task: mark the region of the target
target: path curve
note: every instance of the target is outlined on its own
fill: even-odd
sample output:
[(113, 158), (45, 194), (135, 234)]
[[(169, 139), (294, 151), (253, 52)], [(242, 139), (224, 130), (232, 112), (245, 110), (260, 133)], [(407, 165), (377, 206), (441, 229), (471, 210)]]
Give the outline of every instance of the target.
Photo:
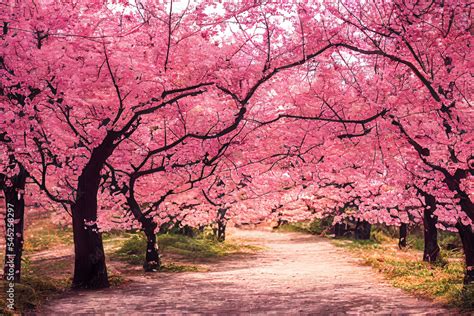
[(117, 288), (93, 292), (87, 291), (70, 293), (63, 297), (50, 302), (41, 309), (42, 314), (108, 313), (113, 314), (182, 314), (186, 313), (223, 314), (251, 313), (292, 314), (311, 314), (322, 315), (347, 313), (352, 314), (410, 314), (423, 315), (446, 314), (448, 311), (428, 301), (415, 298), (408, 295), (401, 290), (391, 286), (369, 267), (359, 265), (356, 259), (351, 258), (345, 250), (337, 248), (324, 238), (296, 233), (280, 233), (258, 230), (234, 230), (231, 237), (244, 239), (253, 244), (265, 246), (264, 250), (255, 255), (239, 257), (239, 260), (228, 260), (210, 265), (209, 272), (160, 273), (149, 276), (132, 277), (133, 282)]

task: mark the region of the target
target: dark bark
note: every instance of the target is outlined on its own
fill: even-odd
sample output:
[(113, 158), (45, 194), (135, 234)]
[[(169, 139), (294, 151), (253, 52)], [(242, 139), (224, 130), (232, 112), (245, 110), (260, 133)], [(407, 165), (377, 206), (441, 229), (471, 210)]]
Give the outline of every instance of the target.
[(218, 209), (217, 220), (217, 240), (221, 242), (225, 241), (226, 224), (226, 220), (225, 215), (226, 217), (227, 208), (220, 208)]
[(468, 193), (461, 189), (460, 186), (461, 180), (467, 178), (469, 175), (472, 176), (474, 175), (474, 169), (464, 170), (460, 170), (458, 169), (452, 177), (448, 172), (443, 172), (445, 176), (445, 180), (444, 181), (452, 192), (456, 193), (457, 197), (459, 197), (459, 204), (463, 212), (468, 215), (468, 216), (474, 223), (474, 204), (471, 199)]
[(216, 224), (218, 224), (217, 235), (217, 239), (220, 243), (221, 242), (225, 241), (225, 236), (226, 226), (225, 222), (221, 221), (220, 221)]
[(403, 222), (400, 226), (399, 231), (399, 242), (398, 244), (400, 249), (402, 249), (406, 247), (407, 245), (407, 238), (408, 228), (408, 224), (404, 223)]
[(107, 159), (113, 153), (113, 145), (116, 135), (109, 133), (101, 144), (93, 150), (89, 160), (78, 179), (77, 194), (75, 202), (72, 206), (72, 217), (74, 238), (75, 254), (75, 260), (74, 273), (72, 287), (79, 289), (89, 289), (104, 288), (109, 286), (105, 261), (105, 257), (101, 235), (96, 224), (97, 218), (97, 197), (100, 181), (100, 173)]
[(5, 229), (5, 234), (6, 246), (5, 251), (4, 274), (3, 276), (6, 281), (15, 282), (20, 282), (21, 276), (21, 262), (23, 249), (24, 233), (24, 211), (25, 207), (24, 198), (24, 193), (27, 175), (26, 171), (20, 164), (20, 169), (17, 175), (10, 178), (11, 184), (9, 185), (2, 184), (6, 204)]
[(336, 223), (334, 229), (335, 233), (335, 237), (342, 237), (346, 235), (348, 227), (347, 227), (348, 225), (346, 223), (342, 222), (338, 223)]
[(276, 227), (273, 228), (277, 229), (284, 225), (286, 225), (290, 222), (287, 220), (283, 220), (285, 219), (278, 218), (277, 224)]
[(438, 243), (438, 237), (436, 225), (437, 221), (437, 216), (433, 215), (436, 209), (436, 201), (435, 197), (427, 193), (423, 193), (425, 200), (425, 204), (426, 204), (423, 216), (424, 234), (424, 248), (423, 261), (430, 262), (434, 262), (439, 259), (440, 249)]
[(143, 229), (145, 233), (147, 240), (147, 245), (145, 259), (143, 266), (145, 272), (155, 272), (159, 270), (161, 266), (160, 256), (155, 231), (157, 224), (153, 222), (150, 218), (145, 218), (145, 220), (142, 224)]
[[(273, 227), (273, 229), (278, 229), (282, 226), (288, 224), (288, 220), (286, 220), (282, 219), (282, 215), (283, 215), (280, 211), (277, 215), (277, 222), (276, 226)], [(271, 211), (273, 212), (272, 213), (276, 211), (276, 209), (275, 209)]]
[(178, 233), (185, 236), (193, 238), (194, 236), (195, 238), (195, 233), (192, 227), (187, 225), (184, 226), (179, 228)]
[[(146, 251), (145, 256), (145, 261), (143, 267), (145, 272), (155, 272), (159, 270), (161, 266), (160, 256), (159, 249), (155, 232), (157, 225), (151, 218), (144, 215), (138, 203), (135, 198), (134, 191), (135, 190), (131, 190), (128, 198), (127, 199), (128, 205), (130, 206), (130, 210), (134, 216), (140, 223), (145, 234), (147, 241)], [(136, 179), (132, 178), (130, 184), (133, 189), (135, 184)]]
[(437, 230), (435, 225), (437, 221), (436, 216), (432, 217), (430, 214), (431, 212), (424, 210), (424, 220), (423, 218), (424, 225), (424, 246), (423, 261), (430, 262), (435, 262), (438, 258), (440, 253), (440, 249), (438, 244), (437, 235)]
[(355, 239), (362, 240), (368, 240), (370, 239), (371, 229), (371, 224), (366, 221), (360, 221), (358, 220), (356, 224), (355, 230), (354, 233)]
[[(456, 226), (457, 230), (458, 229), (463, 246), (463, 250), (465, 255), (465, 259), (466, 269), (465, 273), (464, 284), (470, 284), (474, 283), (474, 234), (471, 227), (463, 225), (459, 222)], [(469, 196), (465, 192), (458, 190), (460, 201), (461, 210), (468, 215), (470, 219), (474, 221), (474, 206)], [(459, 187), (459, 182), (455, 184)], [(472, 175), (472, 168), (470, 171)]]
[[(95, 224), (96, 218), (94, 212), (83, 207), (83, 200), (88, 203), (90, 199), (84, 198), (78, 199), (79, 205), (72, 208), (75, 257), (74, 273), (72, 287), (78, 289), (93, 289), (104, 288), (109, 286), (103, 246), (101, 234), (98, 230), (97, 224)], [(94, 223), (89, 225), (86, 223)]]
[(465, 270), (464, 284), (470, 284), (474, 283), (474, 233), (471, 227), (463, 225), (459, 222), (456, 226), (457, 230), (458, 228), (459, 233), (463, 246), (465, 256), (466, 272)]

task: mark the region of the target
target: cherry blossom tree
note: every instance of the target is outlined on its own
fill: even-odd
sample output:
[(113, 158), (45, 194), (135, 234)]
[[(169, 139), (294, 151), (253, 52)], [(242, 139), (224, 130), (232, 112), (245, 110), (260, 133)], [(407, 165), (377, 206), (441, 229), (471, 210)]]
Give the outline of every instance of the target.
[[(227, 215), (238, 221), (273, 216), (298, 220), (331, 213), (337, 221), (347, 215), (367, 223), (406, 224), (410, 216), (425, 220), (426, 227), (455, 228), (461, 233), (467, 262), (466, 283), (473, 280), (472, 222), (474, 218), (472, 199), (473, 178), (471, 89), (472, 83), (472, 24), (468, 2), (425, 1), (357, 2), (340, 0), (301, 4), (252, 1), (216, 3), (204, 2), (189, 4), (117, 1), (69, 3), (61, 1), (9, 4), (0, 16), (2, 28), (0, 63), (0, 141), (0, 162), (5, 184), (24, 177), (17, 172), (24, 170), (49, 199), (72, 216), (75, 251), (74, 288), (97, 288), (109, 286), (100, 229), (108, 229), (112, 212), (125, 210), (124, 227), (140, 224), (148, 239), (146, 270), (156, 270), (160, 265), (155, 233), (166, 217), (195, 226), (217, 219), (223, 229)], [(5, 173), (12, 161), (16, 172)], [(188, 196), (197, 203), (182, 202)], [(342, 213), (350, 206), (352, 214)]]
[[(165, 69), (171, 67), (170, 52), (161, 57), (162, 48), (157, 46), (152, 54), (140, 53), (158, 44), (167, 46), (149, 35), (153, 29), (160, 30), (157, 34), (168, 37), (166, 29), (159, 18), (159, 14), (166, 14), (163, 7), (151, 7), (145, 12), (137, 12), (135, 8), (128, 12), (126, 7), (121, 10), (103, 5), (86, 4), (82, 7), (69, 4), (68, 11), (59, 2), (52, 5), (39, 5), (29, 10), (28, 5), (14, 7), (4, 21), (4, 46), (6, 55), (2, 60), (5, 70), (13, 75), (20, 85), (4, 85), (11, 90), (7, 94), (16, 96), (16, 102), (6, 110), (8, 136), (12, 138), (16, 150), (27, 154), (15, 158), (25, 164), (32, 178), (51, 199), (61, 205), (72, 214), (74, 231), (75, 263), (73, 287), (102, 287), (108, 285), (101, 238), (97, 228), (97, 193), (104, 164), (121, 142), (136, 131), (143, 117), (149, 116), (181, 99), (203, 93), (207, 84), (201, 76), (205, 69), (200, 72), (194, 71), (195, 78), (178, 76), (178, 71), (160, 72), (157, 60), (166, 59)], [(17, 133), (11, 136), (10, 130), (19, 128), (32, 133), (26, 135), (26, 142), (22, 143), (22, 135)], [(32, 89), (39, 95), (33, 103), (23, 97)], [(130, 58), (134, 52), (139, 52), (135, 59)], [(130, 45), (138, 46), (130, 51)], [(121, 60), (121, 64), (113, 64), (117, 60)], [(198, 33), (195, 38), (203, 40)], [(193, 25), (190, 21), (182, 25)], [(18, 150), (21, 145), (25, 150)]]

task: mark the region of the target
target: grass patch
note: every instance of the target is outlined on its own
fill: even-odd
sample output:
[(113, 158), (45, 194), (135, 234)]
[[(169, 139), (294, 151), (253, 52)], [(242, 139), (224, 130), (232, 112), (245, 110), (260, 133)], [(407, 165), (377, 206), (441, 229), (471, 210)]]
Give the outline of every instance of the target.
[(191, 238), (186, 236), (173, 234), (166, 234), (158, 236), (159, 247), (164, 254), (168, 253), (177, 254), (189, 259), (212, 258), (226, 256), (231, 254), (248, 252), (257, 250), (258, 247), (238, 244), (229, 241), (219, 242), (210, 238), (201, 237)]
[[(441, 251), (448, 255), (452, 257), (462, 257), (462, 243), (458, 234), (450, 232), (444, 231), (438, 231), (438, 243)], [(420, 251), (424, 251), (424, 240), (422, 230), (416, 229), (410, 233), (407, 238), (407, 243), (409, 247)]]
[(366, 250), (364, 251), (379, 249), (381, 248), (380, 243), (377, 241), (372, 239), (370, 240), (354, 240), (347, 238), (337, 238), (339, 239), (334, 239), (333, 243), (340, 247), (342, 247), (351, 250)]
[(132, 235), (131, 238), (122, 241), (122, 245), (112, 254), (112, 259), (116, 259), (127, 263), (133, 265), (140, 265), (144, 263), (145, 257), (146, 242), (142, 236), (136, 235)]
[[(46, 299), (63, 292), (70, 288), (71, 282), (69, 277), (59, 277), (53, 273), (64, 270), (64, 263), (61, 261), (52, 261), (45, 264), (30, 263), (27, 259), (22, 266), (23, 271), (20, 283), (15, 284), (15, 313), (22, 313), (28, 311), (33, 310), (42, 304)], [(0, 285), (0, 313), (8, 315), (13, 314), (7, 308), (6, 296), (7, 282), (1, 280)]]
[[(394, 286), (401, 288), (417, 296), (430, 298), (445, 305), (459, 308), (470, 311), (474, 310), (474, 285), (463, 286), (464, 268), (462, 245), (458, 235), (454, 233), (442, 231), (438, 231), (438, 241), (441, 249), (440, 260), (432, 265), (422, 261), (422, 253), (424, 245), (423, 232), (418, 228), (412, 229), (407, 236), (408, 247), (402, 250), (398, 250), (398, 228), (379, 225), (372, 225), (371, 240), (356, 240), (344, 237), (331, 240), (335, 245), (346, 249), (362, 259), (364, 264), (372, 267), (383, 273)], [(299, 232), (323, 235), (331, 225), (332, 219), (327, 220), (315, 220), (311, 222), (285, 224), (280, 227), (279, 231), (294, 232)]]
[[(15, 284), (15, 313), (20, 313), (34, 309), (41, 305), (46, 299), (63, 292), (70, 287), (70, 281), (67, 279), (56, 279), (44, 277), (43, 275), (38, 276), (28, 273), (24, 275), (23, 274), (21, 283)], [(8, 283), (4, 281), (0, 281), (0, 313), (8, 315), (13, 314), (7, 308), (6, 291)]]
[(174, 263), (166, 263), (161, 265), (160, 271), (165, 272), (195, 272), (200, 271), (199, 267), (192, 265), (182, 265)]
[(277, 229), (278, 231), (285, 232), (294, 232), (307, 233), (311, 233), (309, 230), (309, 223), (303, 222), (299, 223), (287, 223), (280, 225)]
[(121, 275), (117, 275), (113, 274), (112, 275), (108, 275), (108, 277), (109, 283), (111, 287), (115, 287), (120, 285), (124, 283), (125, 281), (125, 280)]
[(430, 264), (422, 261), (422, 255), (419, 251), (412, 249), (403, 250), (403, 251), (397, 249), (396, 241), (387, 236), (384, 241), (370, 240), (366, 241), (345, 239), (332, 241), (335, 245), (346, 248), (357, 256), (363, 259), (364, 264), (369, 265), (385, 275), (390, 282), (395, 286), (403, 289), (417, 296), (427, 297), (449, 306), (470, 310), (474, 308), (474, 286), (464, 287), (462, 283), (464, 274), (464, 265), (462, 260), (443, 257), (438, 264)]
[(323, 235), (328, 234), (332, 226), (333, 217), (327, 217), (322, 219), (315, 219), (310, 222), (295, 222), (282, 224), (278, 229), (279, 231), (286, 232), (297, 232), (308, 233), (316, 235)]
[(71, 245), (73, 242), (73, 234), (71, 228), (60, 227), (50, 222), (51, 221), (41, 220), (26, 228), (25, 231), (25, 236), (24, 251), (27, 253), (37, 252), (49, 249), (53, 247), (64, 245)]
[[(176, 234), (164, 234), (157, 237), (161, 254), (165, 255), (170, 254), (178, 255), (186, 259), (194, 260), (199, 259), (216, 258), (238, 253), (253, 252), (259, 250), (259, 247), (239, 244), (227, 241), (223, 242), (219, 242), (211, 238), (207, 238), (203, 236), (199, 236), (194, 238)], [(142, 265), (145, 259), (146, 241), (142, 233), (129, 233), (129, 235), (121, 240), (121, 244), (112, 254), (112, 258), (134, 265)], [(197, 267), (179, 266), (175, 264), (165, 264), (162, 271), (196, 271)]]

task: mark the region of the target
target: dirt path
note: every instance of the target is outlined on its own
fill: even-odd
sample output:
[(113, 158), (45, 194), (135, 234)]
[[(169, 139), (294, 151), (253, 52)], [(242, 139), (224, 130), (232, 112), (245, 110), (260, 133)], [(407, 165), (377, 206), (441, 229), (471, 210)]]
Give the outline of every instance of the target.
[(313, 236), (293, 233), (274, 233), (267, 231), (255, 231), (237, 230), (232, 232), (232, 237), (244, 239), (250, 243), (264, 246), (265, 250), (255, 255), (239, 258), (239, 260), (227, 260), (209, 266), (210, 272), (161, 273), (150, 276), (134, 277), (132, 282), (118, 288), (92, 292), (74, 292), (43, 307), (42, 312), (46, 314), (54, 313), (61, 314), (88, 313), (127, 314), (159, 313), (173, 314), (194, 313), (215, 314), (260, 313), (283, 314), (309, 313), (320, 315), (348, 313), (349, 314), (369, 313), (388, 314), (412, 314), (423, 315), (446, 314), (447, 311), (428, 302), (411, 297), (400, 290), (392, 287), (370, 268), (358, 265), (356, 259), (350, 259), (344, 250), (338, 249), (325, 239)]

